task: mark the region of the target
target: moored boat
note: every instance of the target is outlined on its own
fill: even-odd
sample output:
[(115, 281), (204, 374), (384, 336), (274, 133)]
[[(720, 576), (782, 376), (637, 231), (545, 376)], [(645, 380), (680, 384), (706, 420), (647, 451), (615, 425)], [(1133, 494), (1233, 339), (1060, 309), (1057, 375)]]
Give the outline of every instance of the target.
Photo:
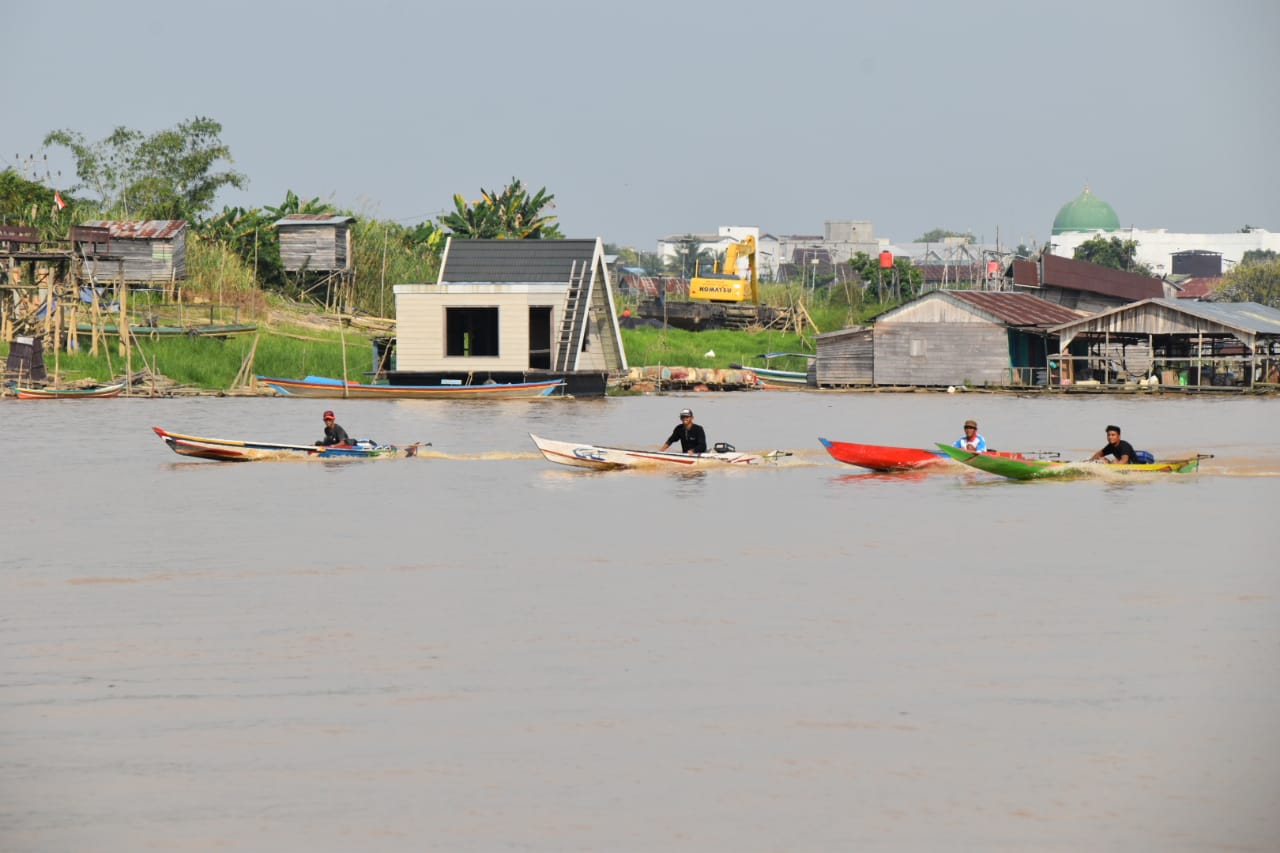
[(60, 399), (64, 400), (110, 398), (119, 396), (125, 387), (123, 382), (115, 384), (90, 388), (70, 388), (66, 389), (44, 388), (32, 388), (20, 386), (15, 386), (16, 395), (18, 399)]
[[(915, 448), (871, 445), (834, 441), (820, 437), (820, 441), (834, 459), (841, 462), (882, 472), (900, 472), (951, 466), (952, 461), (950, 457), (940, 452)], [(1022, 453), (984, 450), (983, 455), (992, 455), (1018, 459), (1024, 458)]]
[(975, 469), (1012, 479), (1023, 480), (1117, 474), (1144, 473), (1191, 473), (1197, 471), (1200, 459), (1211, 458), (1212, 454), (1196, 454), (1190, 456), (1156, 461), (1151, 463), (1111, 464), (1095, 461), (1067, 462), (1043, 459), (1017, 459), (970, 452), (939, 443), (938, 447), (951, 458)]
[(403, 447), (381, 444), (369, 440), (357, 441), (351, 444), (326, 446), (289, 444), (222, 439), (171, 433), (159, 427), (153, 427), (153, 431), (179, 456), (211, 460), (236, 462), (294, 458), (319, 459), (360, 459), (403, 456), (411, 457), (416, 455), (420, 443)]
[(714, 450), (703, 454), (686, 454), (678, 452), (604, 446), (592, 444), (557, 441), (529, 434), (536, 447), (548, 461), (571, 466), (599, 470), (610, 470), (634, 468), (654, 468), (676, 470), (686, 470), (695, 468), (728, 466), (739, 467), (764, 464), (787, 454), (776, 451), (764, 454), (739, 453), (729, 445), (718, 444)]
[(260, 375), (256, 379), (283, 395), (309, 398), (373, 399), (493, 399), (546, 397), (563, 391), (565, 380), (561, 378), (519, 383), (486, 383), (470, 385), (457, 384), (425, 385), (396, 385), (366, 384), (310, 375), (300, 381)]

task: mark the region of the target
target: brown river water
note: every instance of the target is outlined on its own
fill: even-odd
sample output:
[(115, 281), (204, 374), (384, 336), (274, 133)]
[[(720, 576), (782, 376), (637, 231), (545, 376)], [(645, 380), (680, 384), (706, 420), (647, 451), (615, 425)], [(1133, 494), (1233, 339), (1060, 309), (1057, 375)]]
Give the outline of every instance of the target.
[[(0, 516), (0, 851), (1163, 851), (1280, 849), (1280, 568), (1280, 399), (762, 392), (571, 401), (314, 401), (262, 398), (0, 402), (6, 442)], [(829, 460), (816, 438), (914, 446), (954, 439), (971, 416), (993, 447), (1088, 456), (1115, 422), (1140, 450), (1214, 453), (1197, 474), (1013, 483), (975, 472), (879, 476)], [(659, 445), (688, 404), (714, 440), (745, 450), (792, 450), (777, 466), (680, 474), (576, 471), (543, 461), (527, 435), (623, 445)], [(356, 437), (434, 444), (419, 459), (235, 464), (183, 460), (149, 430), (307, 444), (320, 436), (325, 407)]]

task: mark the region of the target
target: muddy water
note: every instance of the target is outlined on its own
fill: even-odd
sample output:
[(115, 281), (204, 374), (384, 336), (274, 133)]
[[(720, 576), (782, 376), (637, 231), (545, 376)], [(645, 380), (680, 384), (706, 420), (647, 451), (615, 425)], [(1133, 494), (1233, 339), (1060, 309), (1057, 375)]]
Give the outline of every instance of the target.
[[(179, 459), (148, 428), (298, 443), (320, 436), (323, 401), (202, 399), (0, 403), (8, 438), (0, 509), (0, 848), (8, 851), (265, 850), (633, 851), (1060, 850), (1273, 850), (1280, 835), (1280, 585), (1275, 530), (1280, 488), (1277, 399), (1047, 399), (984, 395), (853, 395), (783, 393), (499, 403), (335, 401), (339, 421), (355, 436), (434, 445), (418, 460), (230, 465)], [(1199, 475), (1016, 484), (974, 473), (889, 478), (830, 462), (816, 438), (922, 446), (956, 437), (963, 419), (975, 416), (992, 446), (1085, 456), (1104, 443), (1103, 426), (1114, 421), (1140, 449), (1214, 452)], [(681, 475), (578, 472), (537, 457), (526, 434), (624, 444), (660, 444), (688, 404), (715, 441), (795, 453), (776, 468)]]

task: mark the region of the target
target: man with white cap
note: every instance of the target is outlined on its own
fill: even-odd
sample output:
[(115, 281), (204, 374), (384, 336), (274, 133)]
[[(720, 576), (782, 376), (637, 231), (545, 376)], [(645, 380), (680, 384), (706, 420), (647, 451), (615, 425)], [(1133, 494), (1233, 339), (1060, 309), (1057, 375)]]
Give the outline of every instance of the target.
[(660, 449), (665, 452), (674, 442), (679, 441), (683, 452), (687, 454), (699, 454), (707, 452), (707, 443), (705, 433), (702, 427), (693, 423), (693, 414), (690, 409), (686, 408), (680, 411), (680, 422)]

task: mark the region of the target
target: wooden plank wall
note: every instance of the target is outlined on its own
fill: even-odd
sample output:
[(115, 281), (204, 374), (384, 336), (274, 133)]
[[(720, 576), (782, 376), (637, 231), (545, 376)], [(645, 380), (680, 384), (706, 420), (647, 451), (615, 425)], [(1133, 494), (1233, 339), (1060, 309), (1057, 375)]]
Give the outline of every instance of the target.
[(814, 381), (818, 387), (842, 387), (871, 385), (874, 381), (874, 333), (872, 329), (864, 329), (817, 342), (817, 356), (813, 363)]
[(349, 228), (344, 226), (340, 228), (331, 224), (317, 225), (291, 225), (278, 227), (278, 232), (282, 265), (286, 271), (293, 272), (303, 270), (323, 272), (346, 269), (347, 263), (346, 235)]
[[(185, 278), (185, 231), (167, 239), (152, 238), (138, 239), (114, 237), (110, 243), (110, 252), (112, 256), (123, 258), (125, 280), (131, 282), (167, 282), (172, 279), (181, 280)], [(110, 281), (117, 276), (117, 265), (113, 260), (98, 264), (97, 278), (102, 281)]]
[(937, 324), (892, 323), (877, 325), (874, 340), (874, 379), (876, 385), (899, 386), (945, 386), (969, 384), (975, 386), (1003, 386), (1008, 382), (1009, 354), (1008, 333), (1004, 327), (987, 323)]

